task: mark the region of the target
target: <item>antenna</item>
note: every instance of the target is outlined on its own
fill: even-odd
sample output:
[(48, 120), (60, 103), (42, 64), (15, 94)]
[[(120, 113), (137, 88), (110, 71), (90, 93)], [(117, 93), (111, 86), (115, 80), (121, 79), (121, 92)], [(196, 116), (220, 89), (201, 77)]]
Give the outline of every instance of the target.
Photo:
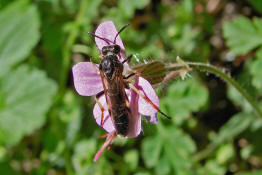
[(116, 39), (119, 34), (127, 27), (130, 25), (128, 24), (126, 24), (126, 25), (122, 27), (116, 35), (114, 39), (114, 42), (112, 43), (116, 44)]
[(109, 45), (111, 44), (109, 43), (116, 44), (116, 39), (119, 34), (127, 27), (130, 25), (128, 24), (126, 24), (126, 25), (122, 27), (116, 35), (113, 42), (108, 39), (100, 37), (101, 36), (96, 35), (93, 33), (88, 32), (88, 34), (92, 36), (100, 39), (104, 41)]
[(100, 39), (104, 41), (109, 45), (110, 43), (114, 43), (113, 44), (115, 43), (105, 38), (103, 38), (92, 33), (88, 32), (88, 34), (92, 36)]

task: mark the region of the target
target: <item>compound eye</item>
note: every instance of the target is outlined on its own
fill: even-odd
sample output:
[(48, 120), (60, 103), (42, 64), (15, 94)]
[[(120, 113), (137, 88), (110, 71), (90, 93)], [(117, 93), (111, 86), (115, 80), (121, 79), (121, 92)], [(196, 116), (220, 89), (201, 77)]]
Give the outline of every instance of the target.
[(120, 46), (118, 45), (114, 45), (113, 53), (114, 52), (116, 54), (118, 54), (120, 51)]
[(108, 50), (106, 49), (108, 48), (104, 47), (102, 49), (102, 54), (105, 55), (106, 55)]

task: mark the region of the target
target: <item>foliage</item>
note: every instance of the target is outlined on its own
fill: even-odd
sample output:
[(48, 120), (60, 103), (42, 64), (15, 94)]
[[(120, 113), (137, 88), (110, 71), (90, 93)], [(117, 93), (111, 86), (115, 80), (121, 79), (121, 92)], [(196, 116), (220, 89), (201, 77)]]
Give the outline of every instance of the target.
[(38, 17), (38, 13), (35, 5), (30, 5), (24, 1), (20, 1), (9, 6), (0, 12), (0, 30), (1, 34), (0, 43), (0, 51), (1, 55), (0, 60), (0, 76), (6, 73), (13, 66), (19, 63), (28, 57), (32, 48), (36, 45), (39, 39), (40, 34), (39, 32), (40, 22)]
[(73, 88), (71, 67), (79, 61), (88, 61), (99, 62), (99, 53), (92, 38), (86, 32), (94, 32), (96, 26), (104, 20), (113, 20), (118, 30), (127, 23), (132, 24), (120, 34), (125, 45), (127, 54), (134, 54), (135, 59), (130, 63), (136, 66), (154, 59), (164, 63), (166, 67), (174, 65), (177, 55), (185, 61), (208, 62), (219, 67), (239, 83), (262, 110), (262, 19), (261, 0), (252, 0), (239, 3), (235, 1), (217, 1), (221, 4), (214, 6), (213, 1), (189, 0), (167, 1), (133, 0), (106, 1), (98, 0), (34, 0), (0, 0), (0, 6), (0, 174), (67, 174), (71, 175), (100, 174), (124, 174), (147, 175), (151, 174), (218, 175), (226, 174), (249, 175), (262, 174), (262, 143), (261, 139), (262, 119), (254, 110), (252, 106), (237, 90), (217, 77), (203, 72), (192, 71), (184, 80), (176, 77), (157, 89), (161, 104), (161, 110), (173, 118), (169, 121), (158, 114), (159, 122), (156, 126), (149, 124), (148, 119), (143, 118), (143, 134), (133, 139), (117, 138), (109, 151), (104, 153), (96, 164), (91, 160), (104, 141), (98, 137), (104, 134), (103, 130), (97, 126), (92, 116), (94, 102), (91, 98), (79, 96)]
[(227, 43), (231, 50), (234, 54), (239, 55), (244, 54), (261, 45), (262, 44), (262, 40), (260, 36), (262, 36), (262, 20), (257, 18), (254, 18), (253, 22), (248, 19), (248, 18), (241, 16), (240, 16), (233, 22), (229, 22), (224, 25), (224, 35), (227, 39)]

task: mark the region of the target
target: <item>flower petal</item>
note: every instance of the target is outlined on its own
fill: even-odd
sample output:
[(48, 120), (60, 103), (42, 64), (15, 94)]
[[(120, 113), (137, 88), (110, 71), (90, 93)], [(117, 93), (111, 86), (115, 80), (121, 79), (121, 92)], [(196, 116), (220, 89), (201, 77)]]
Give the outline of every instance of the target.
[[(157, 106), (159, 109), (159, 105), (160, 106), (158, 97), (150, 83), (145, 79), (141, 77), (139, 77), (138, 88), (142, 94), (143, 94), (151, 100), (153, 104)], [(151, 116), (151, 120), (154, 124), (157, 120), (156, 117), (155, 113), (156, 114), (158, 110), (156, 109), (149, 103), (141, 97), (139, 96), (138, 102), (139, 108), (139, 110), (138, 108), (140, 114), (148, 116)]]
[[(116, 36), (118, 32), (113, 22), (111, 21), (106, 21), (102, 23), (96, 28), (95, 35), (96, 35), (102, 38), (105, 38), (113, 42), (115, 37)], [(103, 47), (108, 45), (108, 43), (103, 40), (96, 37), (95, 37), (95, 41), (97, 46), (99, 50), (102, 50)], [(115, 44), (119, 45), (124, 52), (125, 48), (121, 39), (119, 35), (118, 35), (116, 39), (116, 43)], [(112, 44), (114, 43), (109, 43)]]
[[(131, 118), (129, 120), (129, 129), (127, 137), (132, 138), (132, 137), (136, 137), (140, 134), (141, 130), (141, 116), (138, 111), (138, 102), (139, 96), (132, 88), (130, 91), (129, 89), (130, 95), (127, 93), (129, 98), (130, 104)], [(133, 86), (138, 87), (138, 76), (137, 77), (136, 75)]]
[(117, 134), (115, 133), (117, 132), (111, 132), (113, 133), (108, 133), (107, 136), (106, 140), (102, 146), (96, 154), (93, 160), (95, 163), (101, 155), (105, 148), (106, 148), (111, 145), (113, 141)]
[(100, 75), (96, 72), (95, 67), (98, 71), (97, 65), (93, 63), (89, 62), (80, 62), (75, 65), (74, 65), (72, 69), (73, 75), (74, 84), (75, 88), (79, 95), (86, 96), (90, 96), (95, 95), (100, 92), (103, 91), (103, 87)]
[(98, 99), (100, 100), (98, 100), (104, 109), (104, 113), (103, 126), (101, 126), (101, 120), (102, 112), (97, 102), (95, 105), (93, 111), (93, 115), (96, 121), (96, 123), (109, 133), (113, 132), (114, 130), (115, 132), (115, 129), (112, 121), (110, 117), (108, 112), (106, 100), (105, 95), (103, 95)]
[(158, 122), (157, 113), (153, 114), (149, 117), (151, 117), (150, 122), (154, 124), (157, 124)]
[[(114, 39), (118, 32), (113, 22), (111, 21), (106, 21), (102, 23), (96, 28), (95, 35), (100, 36), (98, 37), (104, 38), (111, 41), (112, 42), (108, 43), (105, 41), (99, 38), (95, 37), (95, 41), (98, 48), (101, 51), (104, 46), (109, 46), (107, 45), (111, 44), (109, 45), (114, 44)], [(125, 51), (125, 48), (122, 41), (120, 37), (120, 35), (118, 35), (116, 39), (116, 43), (115, 44), (119, 45), (121, 49), (120, 53), (120, 57), (119, 55), (118, 58), (121, 62), (122, 61), (126, 59)]]

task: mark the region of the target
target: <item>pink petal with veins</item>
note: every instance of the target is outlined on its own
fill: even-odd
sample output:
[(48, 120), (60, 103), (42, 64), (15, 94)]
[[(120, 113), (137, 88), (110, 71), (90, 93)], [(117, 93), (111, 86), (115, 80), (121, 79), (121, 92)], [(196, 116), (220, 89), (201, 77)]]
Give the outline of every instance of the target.
[[(158, 97), (150, 83), (145, 79), (141, 77), (139, 77), (138, 88), (142, 94), (143, 94), (151, 100), (153, 104), (154, 104), (159, 108), (160, 105)], [(139, 95), (138, 104), (138, 110), (140, 114), (147, 116), (151, 116), (151, 119), (152, 123), (157, 123), (157, 121), (156, 114), (158, 110), (156, 109), (149, 103), (141, 97)]]
[[(118, 32), (113, 22), (111, 21), (106, 21), (102, 23), (97, 27), (97, 28), (95, 32), (95, 36), (96, 35), (102, 38), (105, 38), (113, 42), (115, 37), (116, 36)], [(103, 40), (100, 39), (95, 37), (95, 41), (97, 46), (99, 50), (102, 50), (103, 47), (108, 45), (108, 43)], [(125, 50), (125, 48), (121, 39), (119, 35), (118, 35), (116, 39), (116, 44), (120, 46), (122, 50)], [(109, 43), (112, 44), (114, 43)]]
[[(130, 91), (130, 99), (129, 97), (130, 104), (131, 118), (129, 120), (129, 129), (127, 137), (136, 137), (140, 134), (141, 130), (141, 116), (138, 111), (138, 101), (139, 97), (137, 93), (132, 89)], [(137, 76), (135, 76), (133, 85), (136, 87), (138, 87), (138, 81), (139, 77)]]
[[(96, 35), (102, 38), (105, 38), (111, 41), (109, 44), (105, 41), (96, 37), (95, 37), (95, 41), (98, 48), (101, 51), (104, 46), (106, 46), (114, 44), (115, 43), (111, 43), (115, 40), (114, 39), (118, 32), (113, 22), (111, 21), (106, 21), (102, 23), (96, 28), (95, 35)], [(121, 49), (120, 56), (121, 54), (121, 58), (118, 59), (121, 61), (123, 61), (126, 57), (125, 52), (125, 48), (122, 41), (120, 37), (120, 35), (118, 35), (116, 39), (116, 43), (115, 44), (119, 45)]]
[(151, 119), (150, 117), (150, 122), (154, 124), (157, 124), (158, 122), (157, 113), (150, 115)]
[(93, 109), (93, 114), (97, 124), (109, 133), (116, 130), (115, 129), (113, 123), (109, 115), (109, 113), (107, 107), (105, 96), (106, 95), (102, 95), (99, 99), (100, 104), (102, 105), (104, 109), (104, 113), (103, 126), (101, 126), (101, 120), (102, 112), (98, 104), (96, 103)]
[(97, 69), (98, 65), (95, 64), (90, 62), (80, 62), (75, 65), (74, 65), (72, 69), (73, 75), (73, 79), (75, 88), (79, 95), (86, 96), (91, 96), (95, 95), (100, 92), (104, 90), (103, 89), (101, 78), (99, 74), (97, 73), (95, 69), (99, 70)]

